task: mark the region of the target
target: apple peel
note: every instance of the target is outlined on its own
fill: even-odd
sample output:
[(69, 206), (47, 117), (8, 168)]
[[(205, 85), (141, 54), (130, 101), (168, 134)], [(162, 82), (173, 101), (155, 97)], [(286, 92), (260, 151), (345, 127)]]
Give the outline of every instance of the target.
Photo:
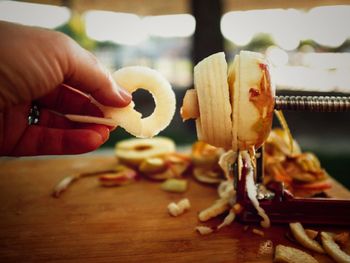
[(293, 223), (289, 223), (290, 229), (294, 237), (299, 243), (301, 245), (304, 247), (316, 252), (321, 253), (325, 253), (323, 248), (322, 247), (317, 241), (310, 238), (306, 233), (304, 228), (301, 223), (297, 222)]
[(342, 262), (340, 263), (346, 262), (350, 262), (350, 255), (349, 255), (342, 250), (340, 248), (335, 242), (331, 235), (325, 232), (321, 232), (321, 238), (323, 247), (326, 252), (337, 262)]

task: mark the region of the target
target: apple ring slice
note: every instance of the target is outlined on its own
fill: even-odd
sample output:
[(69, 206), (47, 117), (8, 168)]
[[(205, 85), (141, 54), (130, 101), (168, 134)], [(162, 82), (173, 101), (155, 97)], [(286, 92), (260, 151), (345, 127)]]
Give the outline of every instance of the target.
[(120, 126), (133, 135), (140, 138), (149, 138), (155, 136), (169, 125), (174, 115), (176, 106), (176, 98), (169, 82), (158, 71), (142, 66), (131, 66), (129, 67), (125, 67), (113, 73), (113, 77), (117, 84), (126, 90), (131, 93), (139, 89), (144, 89), (150, 92), (155, 102), (155, 108), (153, 113), (149, 117), (142, 118), (142, 114), (134, 109), (134, 104), (132, 101), (128, 106), (121, 108), (107, 107), (95, 101), (94, 102), (103, 112), (105, 117), (101, 118), (89, 116), (66, 114), (65, 116), (72, 121), (102, 124), (112, 126)]

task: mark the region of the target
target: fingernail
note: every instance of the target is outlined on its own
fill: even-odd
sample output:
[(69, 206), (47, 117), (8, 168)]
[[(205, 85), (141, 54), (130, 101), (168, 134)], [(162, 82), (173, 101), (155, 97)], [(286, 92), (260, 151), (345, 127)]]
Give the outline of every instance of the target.
[(121, 88), (119, 88), (118, 92), (123, 100), (127, 102), (130, 102), (132, 99), (132, 95), (127, 91)]
[(114, 79), (113, 78), (111, 74), (109, 74), (109, 77), (113, 85), (113, 90), (118, 96), (125, 104), (129, 104), (130, 103), (132, 99), (132, 95), (127, 91), (118, 85)]

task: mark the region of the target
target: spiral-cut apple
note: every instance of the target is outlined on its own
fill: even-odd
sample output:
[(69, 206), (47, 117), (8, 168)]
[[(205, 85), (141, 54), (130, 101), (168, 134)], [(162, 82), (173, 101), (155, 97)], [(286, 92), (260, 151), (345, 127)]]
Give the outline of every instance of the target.
[(229, 151), (221, 157), (219, 163), (229, 179), (229, 166), (236, 161), (237, 156), (243, 156), (246, 163), (251, 168), (246, 177), (246, 190), (249, 198), (263, 220), (260, 224), (264, 227), (270, 227), (270, 221), (268, 216), (260, 206), (256, 197), (257, 193), (255, 188), (253, 163), (256, 158), (250, 158), (249, 154), (262, 145), (270, 133), (273, 117), (275, 89), (271, 82), (269, 66), (266, 60), (261, 54), (242, 50), (234, 59), (228, 71), (224, 53), (216, 53), (199, 62), (194, 68), (194, 78), (195, 90), (189, 90), (185, 95), (181, 112), (183, 119), (195, 119), (198, 139), (217, 147), (222, 147)]
[(268, 62), (262, 54), (242, 50), (238, 56), (237, 54), (227, 72), (227, 64), (223, 52), (213, 54), (197, 64), (194, 70), (194, 78), (195, 90), (188, 90), (185, 95), (181, 112), (184, 120), (189, 119), (196, 119), (197, 134), (199, 139), (217, 147), (221, 147), (235, 151), (246, 150), (260, 147), (266, 139), (271, 129), (273, 114), (275, 89), (271, 82)]

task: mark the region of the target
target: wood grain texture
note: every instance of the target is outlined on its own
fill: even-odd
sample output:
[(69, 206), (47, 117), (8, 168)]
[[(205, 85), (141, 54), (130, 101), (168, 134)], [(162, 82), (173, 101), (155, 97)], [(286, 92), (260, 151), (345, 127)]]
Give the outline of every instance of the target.
[[(298, 247), (285, 238), (286, 225), (276, 225), (265, 231), (264, 237), (253, 234), (250, 229), (244, 232), (244, 226), (238, 222), (213, 234), (206, 236), (200, 236), (193, 230), (198, 224), (197, 213), (211, 204), (217, 197), (215, 188), (190, 180), (189, 190), (183, 194), (173, 194), (162, 191), (157, 183), (141, 179), (135, 183), (124, 187), (104, 188), (99, 185), (96, 177), (84, 178), (76, 183), (58, 199), (50, 197), (52, 189), (57, 182), (65, 176), (80, 172), (107, 169), (117, 163), (113, 156), (89, 156), (79, 157), (44, 159), (20, 159), (0, 160), (0, 262), (176, 262), (272, 262), (274, 245), (283, 244)], [(169, 217), (166, 208), (169, 202), (179, 200), (184, 197), (188, 197), (192, 205), (191, 211), (177, 218)], [(332, 262), (327, 256), (312, 254), (322, 262)], [(205, 225), (217, 225), (223, 218), (216, 218)], [(340, 231), (345, 229), (334, 229), (330, 229)]]

